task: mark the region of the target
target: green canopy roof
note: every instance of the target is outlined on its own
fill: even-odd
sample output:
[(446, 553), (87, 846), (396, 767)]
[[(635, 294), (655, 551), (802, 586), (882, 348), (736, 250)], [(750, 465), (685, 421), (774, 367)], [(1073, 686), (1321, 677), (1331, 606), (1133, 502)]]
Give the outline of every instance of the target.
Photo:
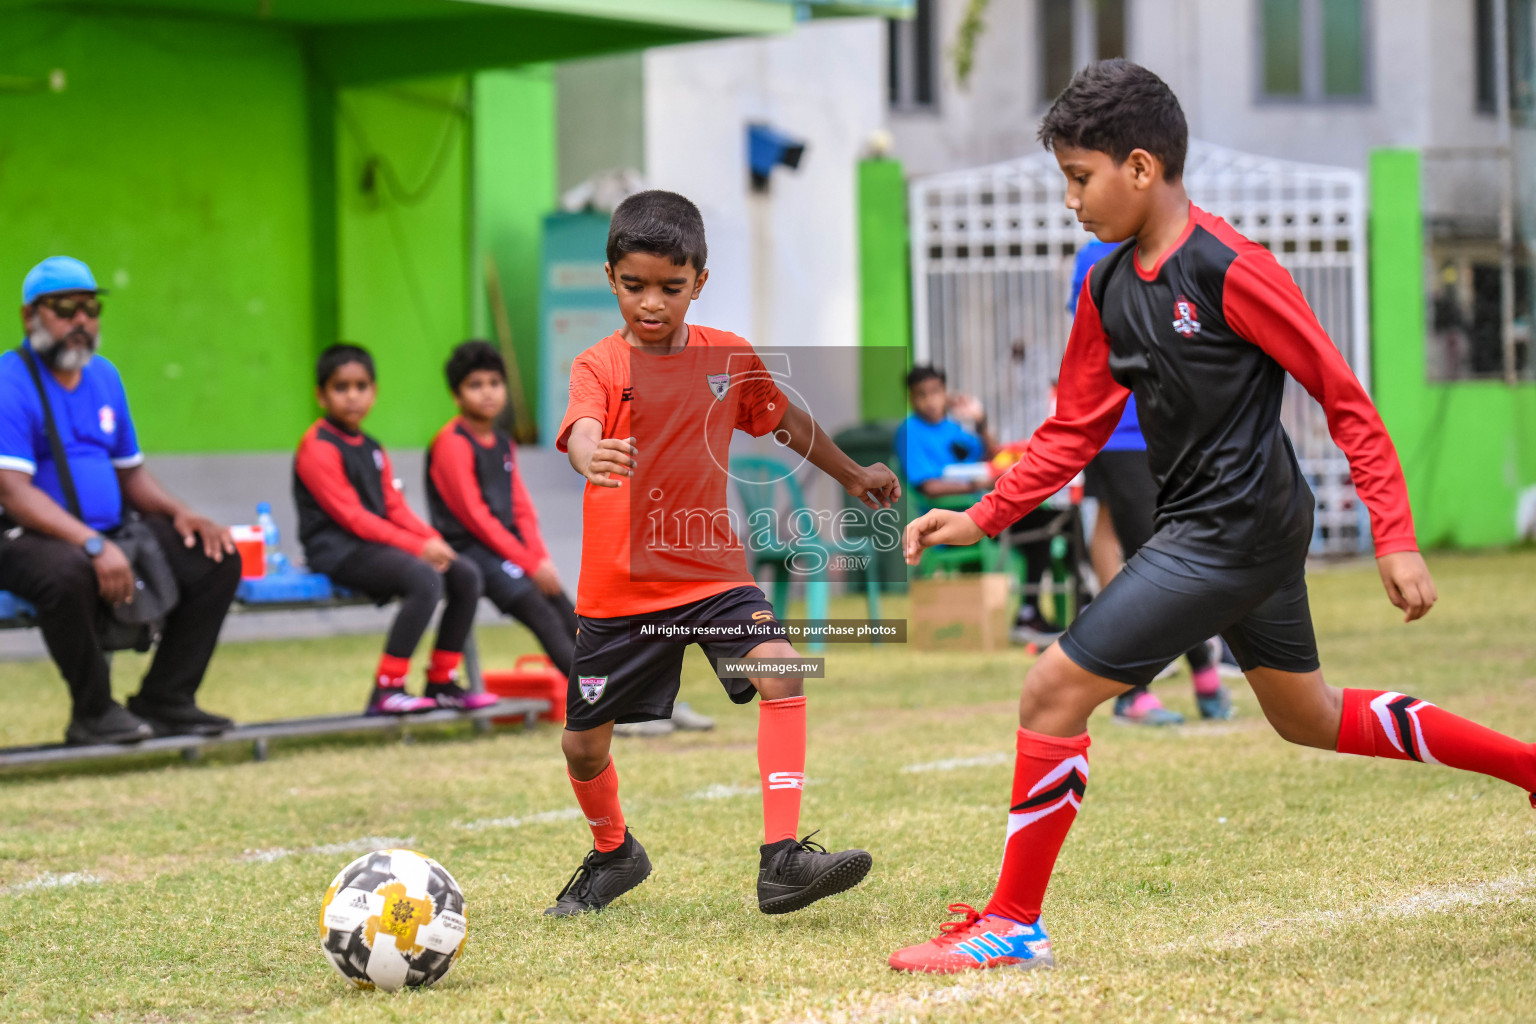
[(790, 31), (800, 15), (831, 16), (870, 14), (903, 17), (909, 15), (912, 0), (581, 0), (95, 0), (87, 6), (71, 0), (0, 0), (0, 10), (36, 7), (225, 19), (290, 26), (308, 37), (315, 60), (337, 82), (354, 83), (566, 59), (672, 43)]

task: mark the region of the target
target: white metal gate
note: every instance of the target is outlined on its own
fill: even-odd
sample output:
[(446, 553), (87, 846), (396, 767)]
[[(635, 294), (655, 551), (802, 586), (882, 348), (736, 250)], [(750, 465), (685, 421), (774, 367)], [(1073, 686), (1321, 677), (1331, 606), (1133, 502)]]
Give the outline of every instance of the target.
[[(1065, 182), (1053, 156), (1045, 152), (1009, 162), (917, 179), (910, 188), (911, 242), (916, 359), (943, 367), (953, 388), (974, 394), (985, 404), (1001, 438), (1027, 437), (1046, 417), (1051, 386), (1059, 368), (1071, 324), (1066, 307), (1076, 249), (1090, 240), (1064, 205)], [(1295, 279), (1326, 330), (1369, 390), (1369, 347), (1366, 294), (1366, 195), (1363, 175), (1352, 170), (1276, 160), (1191, 141), (1184, 180), (1192, 201), (1272, 251)], [(1330, 439), (1323, 410), (1296, 382), (1288, 380), (1283, 422), (1318, 500), (1313, 553), (1350, 554), (1369, 548), (1367, 523), (1349, 478), (1347, 461)]]

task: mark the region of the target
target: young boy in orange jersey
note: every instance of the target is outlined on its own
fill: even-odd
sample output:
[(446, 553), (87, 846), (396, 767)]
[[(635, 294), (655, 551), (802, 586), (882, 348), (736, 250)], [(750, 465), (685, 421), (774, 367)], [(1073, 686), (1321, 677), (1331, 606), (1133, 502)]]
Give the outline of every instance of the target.
[[(600, 909), (647, 878), (652, 865), (625, 823), (610, 748), (613, 724), (668, 718), (678, 691), (682, 659), (689, 639), (646, 639), (659, 630), (745, 622), (754, 628), (731, 638), (698, 641), (717, 668), (721, 658), (797, 658), (763, 593), (755, 585), (726, 512), (727, 451), (734, 428), (758, 436), (768, 433), (828, 474), (872, 509), (888, 507), (901, 493), (894, 474), (883, 465), (861, 467), (846, 456), (804, 411), (789, 403), (750, 346), (738, 336), (686, 323), (685, 316), (707, 281), (704, 223), (695, 205), (675, 193), (649, 190), (627, 198), (613, 213), (607, 248), (607, 273), (625, 325), (577, 357), (572, 367), (569, 404), (556, 443), (585, 480), (582, 562), (577, 601), (579, 625), (563, 743), (569, 778), (594, 835), (594, 846), (546, 914), (567, 916)], [(831, 853), (797, 835), (806, 743), (805, 700), (801, 678), (722, 678), (722, 683), (737, 704), (761, 696), (758, 743), (765, 830), (758, 880), (759, 909), (768, 914), (790, 912), (859, 883), (873, 862), (862, 849)]]

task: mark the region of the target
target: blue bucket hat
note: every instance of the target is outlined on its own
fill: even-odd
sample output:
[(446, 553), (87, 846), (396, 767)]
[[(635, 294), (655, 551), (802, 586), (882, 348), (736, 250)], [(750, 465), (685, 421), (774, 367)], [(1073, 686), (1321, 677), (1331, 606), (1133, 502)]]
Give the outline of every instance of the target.
[(50, 293), (70, 291), (86, 291), (105, 295), (107, 290), (99, 288), (90, 269), (84, 262), (69, 256), (53, 256), (42, 261), (29, 271), (23, 282), (23, 304), (29, 306), (39, 297)]

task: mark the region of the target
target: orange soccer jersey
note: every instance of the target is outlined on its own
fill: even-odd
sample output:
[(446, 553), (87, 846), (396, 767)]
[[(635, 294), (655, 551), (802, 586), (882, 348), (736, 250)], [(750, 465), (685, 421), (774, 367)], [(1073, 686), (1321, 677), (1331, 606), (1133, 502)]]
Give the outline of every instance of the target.
[(786, 399), (747, 341), (727, 332), (689, 325), (686, 348), (665, 356), (631, 346), (616, 332), (582, 353), (573, 361), (568, 406), (556, 444), (564, 452), (575, 421), (589, 417), (601, 421), (603, 438), (636, 438), (637, 464), (634, 477), (621, 479), (618, 489), (585, 485), (582, 560), (576, 611), (583, 617), (612, 618), (682, 606), (754, 581), (727, 510), (727, 473), (731, 435), (737, 428), (757, 437), (776, 429), (787, 408)]

